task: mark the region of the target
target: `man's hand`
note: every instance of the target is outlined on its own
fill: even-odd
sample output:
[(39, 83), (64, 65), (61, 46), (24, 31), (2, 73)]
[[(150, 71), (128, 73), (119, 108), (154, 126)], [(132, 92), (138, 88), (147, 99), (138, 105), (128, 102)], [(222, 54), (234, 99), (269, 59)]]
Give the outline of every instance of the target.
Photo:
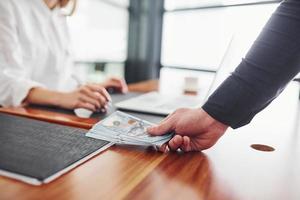
[(160, 150), (164, 152), (168, 151), (169, 149), (174, 150), (180, 149), (186, 152), (191, 151), (200, 151), (212, 147), (225, 132), (227, 129), (229, 127), (214, 119), (209, 115), (202, 109), (179, 109), (170, 115), (162, 121), (159, 125), (148, 128), (148, 133), (152, 135), (162, 135), (174, 131), (175, 135), (168, 143), (168, 145), (164, 145)]

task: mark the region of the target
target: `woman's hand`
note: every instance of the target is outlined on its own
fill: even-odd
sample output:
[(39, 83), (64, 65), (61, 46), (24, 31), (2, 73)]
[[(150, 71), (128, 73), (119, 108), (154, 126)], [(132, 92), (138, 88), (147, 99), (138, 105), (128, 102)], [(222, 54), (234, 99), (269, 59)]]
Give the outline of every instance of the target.
[(107, 90), (111, 88), (119, 92), (126, 93), (128, 90), (127, 84), (124, 80), (116, 78), (112, 78), (101, 84), (87, 84), (82, 86), (71, 92), (67, 92), (67, 93), (48, 90), (48, 89), (38, 87), (36, 88), (32, 88), (23, 102), (25, 104), (33, 104), (44, 105), (57, 106), (62, 108), (69, 109), (84, 108), (95, 112), (99, 110), (105, 111), (108, 107), (108, 102), (112, 100)]
[(112, 100), (110, 96), (104, 87), (98, 84), (87, 84), (82, 86), (71, 92), (66, 92), (68, 93), (53, 91), (42, 88), (32, 88), (29, 92), (26, 98), (22, 103), (29, 104), (48, 105), (53, 106), (57, 106), (63, 108), (69, 109), (84, 108), (93, 111), (106, 110), (108, 106), (108, 102)]
[(119, 92), (124, 93), (128, 92), (128, 87), (125, 81), (125, 80), (118, 78), (111, 78), (104, 82), (105, 83), (99, 84), (108, 90), (112, 89), (113, 90)]
[(209, 115), (202, 109), (179, 109), (169, 116), (162, 121), (159, 125), (149, 128), (148, 129), (148, 133), (152, 135), (162, 135), (171, 132), (175, 132), (175, 136), (168, 142), (168, 145), (163, 145), (160, 150), (164, 152), (168, 151), (169, 149), (174, 150), (180, 149), (186, 152), (191, 151), (200, 151), (212, 147), (225, 132), (228, 126), (216, 120)]
[(72, 92), (66, 93), (62, 93), (59, 102), (58, 106), (64, 108), (69, 109), (84, 108), (96, 112), (94, 111), (101, 110), (107, 110), (108, 106), (108, 102), (112, 100), (110, 96), (104, 87), (98, 84), (88, 84), (80, 87), (74, 91)]

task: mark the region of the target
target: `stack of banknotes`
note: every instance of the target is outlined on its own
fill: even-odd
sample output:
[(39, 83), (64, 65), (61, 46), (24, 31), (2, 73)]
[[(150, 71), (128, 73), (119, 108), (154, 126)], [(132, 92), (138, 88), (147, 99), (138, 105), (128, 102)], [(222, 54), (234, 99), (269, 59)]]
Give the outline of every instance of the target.
[(117, 111), (112, 114), (103, 120), (94, 125), (92, 129), (86, 134), (86, 136), (94, 138), (108, 141), (119, 144), (137, 145), (146, 146), (152, 146), (159, 147), (170, 140), (174, 134), (170, 133), (162, 136), (153, 136), (149, 135), (146, 131), (148, 127), (153, 125), (152, 123), (139, 119), (135, 117), (119, 111)]

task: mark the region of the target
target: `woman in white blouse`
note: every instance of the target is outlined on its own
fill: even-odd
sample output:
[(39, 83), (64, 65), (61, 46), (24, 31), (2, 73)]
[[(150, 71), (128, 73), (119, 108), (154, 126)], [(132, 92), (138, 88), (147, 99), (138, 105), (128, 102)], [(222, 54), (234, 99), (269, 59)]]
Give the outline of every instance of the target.
[(105, 88), (109, 87), (113, 87), (122, 92), (126, 92), (127, 88), (126, 83), (119, 79), (111, 79), (102, 84), (84, 84), (76, 75), (73, 70), (73, 64), (70, 52), (69, 36), (66, 23), (66, 18), (61, 12), (61, 8), (65, 7), (69, 2), (69, 0), (0, 0), (0, 105), (5, 106), (17, 106), (25, 104), (35, 104), (56, 106), (68, 109), (83, 108), (93, 111), (106, 108), (110, 97)]

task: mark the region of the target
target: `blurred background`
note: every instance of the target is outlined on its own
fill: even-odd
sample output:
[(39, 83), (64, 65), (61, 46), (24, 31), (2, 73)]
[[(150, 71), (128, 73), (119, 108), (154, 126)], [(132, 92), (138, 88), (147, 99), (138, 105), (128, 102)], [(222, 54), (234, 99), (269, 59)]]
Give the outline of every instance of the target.
[(279, 4), (280, 0), (78, 0), (78, 6), (74, 15), (68, 18), (68, 23), (73, 44), (77, 70), (80, 75), (87, 77), (89, 81), (98, 82), (110, 76), (124, 77), (128, 83), (132, 83), (150, 79), (158, 79), (161, 67), (173, 70), (190, 70), (214, 74), (218, 70), (230, 42), (234, 37), (233, 47), (237, 53), (227, 67), (231, 70), (235, 68), (251, 45), (270, 16)]
[[(68, 19), (75, 51), (75, 57), (79, 74), (87, 77), (91, 82), (100, 81), (111, 75), (125, 78), (129, 84), (151, 79), (159, 79), (159, 92), (163, 94), (174, 95), (185, 93), (186, 88), (191, 89), (189, 86), (197, 85), (196, 89), (192, 87), (200, 96), (210, 94), (238, 65), (272, 14), (280, 4), (281, 0), (79, 0), (76, 14)], [(299, 84), (293, 82), (272, 104), (255, 118), (250, 126), (243, 127), (242, 130), (247, 130), (253, 134), (253, 128), (262, 130), (257, 134), (262, 135), (269, 133), (273, 136), (278, 133), (278, 142), (283, 138), (279, 135), (295, 128), (295, 134), (299, 131), (298, 125), (293, 125), (294, 121), (298, 124), (300, 114), (294, 119), (294, 113), (299, 111)], [(276, 130), (269, 130), (276, 124)], [(289, 117), (283, 121), (281, 116)]]

